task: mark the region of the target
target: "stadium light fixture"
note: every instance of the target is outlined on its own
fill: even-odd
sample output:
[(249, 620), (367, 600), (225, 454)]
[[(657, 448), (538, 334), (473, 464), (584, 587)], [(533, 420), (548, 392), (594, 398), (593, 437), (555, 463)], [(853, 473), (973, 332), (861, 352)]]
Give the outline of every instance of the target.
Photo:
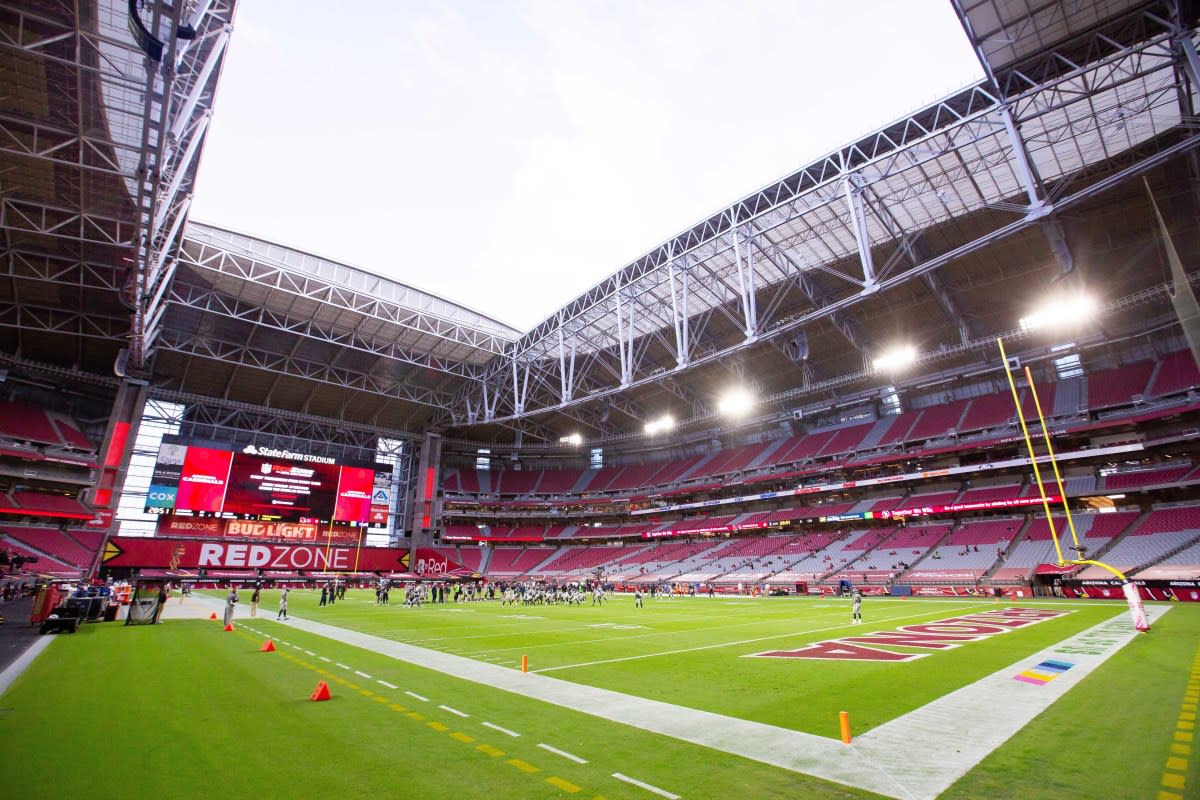
[(669, 431), (675, 427), (675, 419), (669, 414), (665, 414), (657, 419), (646, 422), (644, 429), (647, 435), (654, 435), (658, 433)]
[(718, 400), (718, 410), (723, 415), (736, 418), (745, 416), (754, 407), (755, 399), (752, 393), (744, 388), (738, 387), (728, 391)]
[(578, 446), (582, 444), (583, 440), (582, 435), (577, 432), (566, 435), (559, 438), (559, 443), (568, 444), (574, 446)]
[(1078, 326), (1096, 316), (1099, 311), (1099, 305), (1095, 298), (1087, 294), (1079, 293), (1049, 299), (1037, 307), (1029, 314), (1019, 319), (1019, 326), (1024, 331), (1033, 331), (1043, 329), (1058, 329)]
[(917, 349), (912, 345), (901, 345), (887, 351), (874, 360), (874, 367), (876, 371), (896, 372), (910, 365), (916, 361), (918, 356)]

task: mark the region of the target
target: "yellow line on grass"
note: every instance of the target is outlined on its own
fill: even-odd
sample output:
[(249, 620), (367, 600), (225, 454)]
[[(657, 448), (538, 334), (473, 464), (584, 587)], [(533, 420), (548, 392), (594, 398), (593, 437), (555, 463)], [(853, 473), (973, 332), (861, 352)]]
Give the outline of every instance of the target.
[(573, 794), (581, 791), (581, 787), (578, 786), (556, 776), (552, 776), (545, 779), (546, 783)]
[(1174, 734), (1174, 741), (1169, 748), (1172, 755), (1167, 757), (1160, 783), (1163, 788), (1157, 793), (1157, 800), (1183, 800), (1187, 796), (1182, 793), (1186, 788), (1188, 767), (1192, 749), (1190, 744), (1193, 740), (1196, 723), (1196, 699), (1200, 692), (1200, 649), (1198, 647), (1184, 695)]

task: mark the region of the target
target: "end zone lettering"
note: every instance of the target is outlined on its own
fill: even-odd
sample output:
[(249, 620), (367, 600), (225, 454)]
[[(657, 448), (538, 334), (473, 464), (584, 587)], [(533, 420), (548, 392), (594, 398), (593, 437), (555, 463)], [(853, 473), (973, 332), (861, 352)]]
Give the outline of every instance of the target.
[(327, 551), (319, 548), (304, 546), (206, 543), (201, 543), (198, 567), (241, 568), (264, 568), (286, 570), (317, 569), (348, 570), (351, 566), (351, 550), (347, 548), (332, 548)]
[(975, 641), (1068, 614), (1073, 612), (1041, 609), (1008, 608), (994, 610), (901, 627), (894, 631), (880, 631), (869, 634), (819, 642), (796, 650), (769, 651), (752, 654), (757, 657), (792, 658), (816, 660), (909, 661), (924, 657), (929, 653), (918, 654), (900, 653), (869, 645), (897, 646), (934, 650), (952, 649), (963, 643)]

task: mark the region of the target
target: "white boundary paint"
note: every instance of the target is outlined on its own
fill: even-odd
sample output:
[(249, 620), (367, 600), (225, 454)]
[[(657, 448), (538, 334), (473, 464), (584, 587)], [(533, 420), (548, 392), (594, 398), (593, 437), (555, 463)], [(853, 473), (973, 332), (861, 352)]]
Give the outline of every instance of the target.
[[(904, 800), (932, 800), (1137, 636), (1123, 608), (1122, 613), (855, 738), (851, 745), (798, 731), (679, 706), (499, 666), (299, 618), (287, 620), (292, 627), (463, 679), (775, 766)], [(1074, 666), (1043, 686), (1032, 686), (1013, 677), (1045, 660), (1069, 661)], [(1166, 605), (1146, 609), (1153, 623), (1172, 608)], [(672, 794), (629, 778), (629, 782), (671, 798)], [(50, 642), (27, 650), (28, 662)], [(16, 663), (0, 675), (0, 692), (10, 674)], [(405, 694), (428, 703), (428, 698), (406, 690)], [(963, 722), (970, 725), (969, 736), (964, 736)], [(613, 773), (621, 781), (629, 777)]]
[(12, 684), (23, 672), (51, 643), (58, 634), (53, 635), (43, 635), (32, 643), (29, 647), (2, 672), (0, 672), (0, 695), (4, 694)]
[[(296, 617), (291, 624), (306, 631), (484, 685), (807, 775), (908, 800), (934, 798), (1137, 635), (1125, 614), (1119, 615), (881, 726), (845, 745), (834, 739), (569, 682), (429, 650)], [(1071, 661), (1076, 666), (1044, 686), (1030, 686), (1011, 677), (1047, 659)], [(1103, 645), (1095, 655), (1064, 653), (1062, 649), (1089, 642)], [(1171, 609), (1167, 605), (1152, 608), (1154, 621)], [(964, 736), (963, 722), (969, 723), (971, 736)]]

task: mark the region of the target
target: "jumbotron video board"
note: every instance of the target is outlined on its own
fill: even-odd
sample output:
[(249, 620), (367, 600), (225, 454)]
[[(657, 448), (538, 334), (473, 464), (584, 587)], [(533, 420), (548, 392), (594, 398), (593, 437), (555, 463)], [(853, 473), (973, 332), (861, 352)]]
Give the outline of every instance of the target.
[(232, 519), (315, 523), (332, 522), (377, 526), (386, 525), (390, 495), (390, 474), (368, 467), (339, 464), (327, 457), (251, 445), (239, 450), (173, 441), (167, 436), (160, 447), (144, 509), (151, 514)]

